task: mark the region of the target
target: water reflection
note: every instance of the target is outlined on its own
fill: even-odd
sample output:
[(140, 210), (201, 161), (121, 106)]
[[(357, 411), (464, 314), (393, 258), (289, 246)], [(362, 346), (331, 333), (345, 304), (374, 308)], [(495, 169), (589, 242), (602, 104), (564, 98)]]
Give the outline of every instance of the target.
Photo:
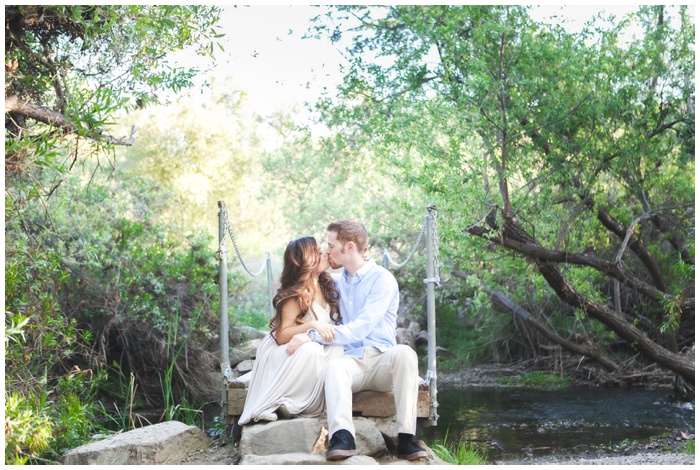
[(694, 405), (672, 403), (669, 389), (645, 390), (641, 389), (577, 388), (556, 391), (484, 388), (467, 388), (438, 391), (438, 426), (421, 430), (422, 437), (429, 441), (442, 441), (447, 434), (447, 442), (471, 442), (488, 449), (489, 459), (517, 457), (524, 454), (549, 453), (562, 449), (609, 446), (628, 440), (633, 441), (678, 431), (694, 433)]

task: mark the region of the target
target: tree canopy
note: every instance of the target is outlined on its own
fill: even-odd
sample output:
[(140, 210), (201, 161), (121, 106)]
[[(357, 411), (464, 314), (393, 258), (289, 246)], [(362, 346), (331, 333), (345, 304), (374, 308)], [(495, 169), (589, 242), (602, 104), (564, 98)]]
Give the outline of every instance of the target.
[[(6, 85), (5, 100), (6, 172), (21, 171), (29, 165), (69, 168), (76, 160), (82, 143), (87, 142), (90, 148), (116, 144), (127, 145), (133, 144), (135, 129), (127, 136), (116, 137), (109, 134), (108, 125), (113, 124), (116, 111), (141, 107), (167, 99), (170, 93), (179, 91), (191, 85), (193, 76), (199, 71), (170, 65), (167, 56), (173, 51), (196, 46), (199, 54), (212, 55), (219, 33), (215, 30), (220, 8), (213, 6), (147, 6), (131, 5), (89, 6), (85, 5), (19, 6), (7, 5), (5, 9), (5, 49)], [(57, 154), (64, 155), (56, 161)]]
[[(341, 93), (321, 103), (327, 123), (348, 141), (370, 149), (404, 178), (404, 184), (420, 186), (447, 217), (442, 233), (445, 251), (453, 264), (453, 276), (466, 280), (477, 296), (484, 295), (555, 344), (593, 359), (609, 371), (624, 369), (624, 359), (611, 359), (597, 339), (593, 346), (584, 324), (607, 329), (637, 352), (694, 382), (694, 364), (678, 352), (694, 344), (694, 28), (686, 7), (645, 6), (621, 22), (596, 21), (580, 34), (569, 33), (562, 27), (532, 20), (525, 6), (390, 6), (386, 7), (339, 7), (317, 26), (333, 40), (345, 39), (351, 63)], [(630, 26), (639, 25), (642, 34), (626, 40)], [(567, 341), (572, 334), (581, 336), (581, 341)]]

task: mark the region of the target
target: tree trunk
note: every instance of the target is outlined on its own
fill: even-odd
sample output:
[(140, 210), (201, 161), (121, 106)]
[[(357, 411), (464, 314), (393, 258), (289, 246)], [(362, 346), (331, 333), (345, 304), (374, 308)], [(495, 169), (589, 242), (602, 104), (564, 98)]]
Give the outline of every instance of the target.
[[(618, 364), (608, 358), (600, 351), (581, 345), (572, 342), (560, 336), (546, 326), (542, 324), (525, 309), (517, 304), (505, 294), (484, 286), (484, 291), (490, 295), (492, 302), (505, 308), (527, 325), (541, 334), (550, 341), (575, 354), (579, 354), (590, 358), (601, 365), (608, 371), (613, 372), (619, 368)], [(458, 271), (451, 274), (466, 279), (468, 275)]]
[[(653, 286), (647, 284), (622, 271), (620, 267), (590, 255), (552, 251), (541, 246), (511, 218), (504, 218), (504, 223), (496, 236), (488, 227), (478, 226), (467, 227), (468, 232), (517, 252), (535, 264), (542, 275), (561, 300), (575, 308), (585, 310), (588, 315), (606, 325), (619, 336), (637, 347), (642, 354), (660, 365), (681, 375), (686, 380), (694, 384), (694, 362), (678, 354), (673, 353), (650, 339), (632, 323), (619, 316), (611, 309), (593, 300), (584, 298), (565, 278), (558, 267), (559, 262), (579, 264), (593, 267), (658, 302), (664, 299), (664, 294)], [(684, 307), (694, 309), (694, 297), (691, 304)]]

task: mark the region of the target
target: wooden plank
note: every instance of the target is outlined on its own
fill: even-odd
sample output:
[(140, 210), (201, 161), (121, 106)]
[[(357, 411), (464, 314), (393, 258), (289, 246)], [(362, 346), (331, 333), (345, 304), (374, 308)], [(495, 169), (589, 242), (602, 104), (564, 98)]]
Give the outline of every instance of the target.
[(246, 398), (248, 390), (247, 388), (228, 388), (227, 391), (228, 398), (227, 407), (227, 415), (240, 416), (242, 413)]
[[(385, 417), (394, 416), (396, 412), (393, 392), (361, 391), (353, 395), (353, 414), (366, 417)], [(241, 416), (248, 390), (247, 388), (237, 388), (227, 387), (228, 400), (227, 407), (227, 415), (232, 416)], [(429, 418), (429, 406), (430, 398), (428, 390), (419, 390), (417, 418)]]
[[(366, 417), (387, 417), (394, 416), (396, 412), (394, 397), (393, 392), (362, 391), (357, 393), (353, 394), (353, 413)], [(430, 399), (428, 390), (419, 390), (417, 416), (419, 418), (425, 418), (429, 417), (429, 403)]]
[(419, 390), (418, 400), (417, 415), (418, 418), (430, 418), (430, 390)]

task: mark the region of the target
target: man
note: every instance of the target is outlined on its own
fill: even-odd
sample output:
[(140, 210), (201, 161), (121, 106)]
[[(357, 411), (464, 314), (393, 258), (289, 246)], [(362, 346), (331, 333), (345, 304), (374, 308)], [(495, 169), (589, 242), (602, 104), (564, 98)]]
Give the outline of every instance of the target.
[[(428, 452), (413, 441), (416, 432), (418, 384), (419, 379), (417, 354), (410, 346), (396, 344), (396, 327), (399, 298), (398, 285), (393, 275), (387, 270), (364, 257), (368, 244), (368, 234), (363, 224), (357, 221), (342, 220), (328, 225), (328, 246), (327, 251), (332, 269), (344, 267), (343, 273), (335, 277), (340, 296), (341, 325), (334, 328), (335, 338), (330, 344), (340, 344), (344, 346), (345, 355), (335, 361), (328, 367), (325, 379), (325, 392), (330, 440), (326, 460), (340, 460), (356, 454), (355, 431), (352, 419), (352, 394), (363, 390), (394, 391), (397, 416), (398, 446), (398, 458), (413, 460), (428, 457)], [(312, 340), (323, 343), (323, 339), (311, 329), (307, 334)]]

